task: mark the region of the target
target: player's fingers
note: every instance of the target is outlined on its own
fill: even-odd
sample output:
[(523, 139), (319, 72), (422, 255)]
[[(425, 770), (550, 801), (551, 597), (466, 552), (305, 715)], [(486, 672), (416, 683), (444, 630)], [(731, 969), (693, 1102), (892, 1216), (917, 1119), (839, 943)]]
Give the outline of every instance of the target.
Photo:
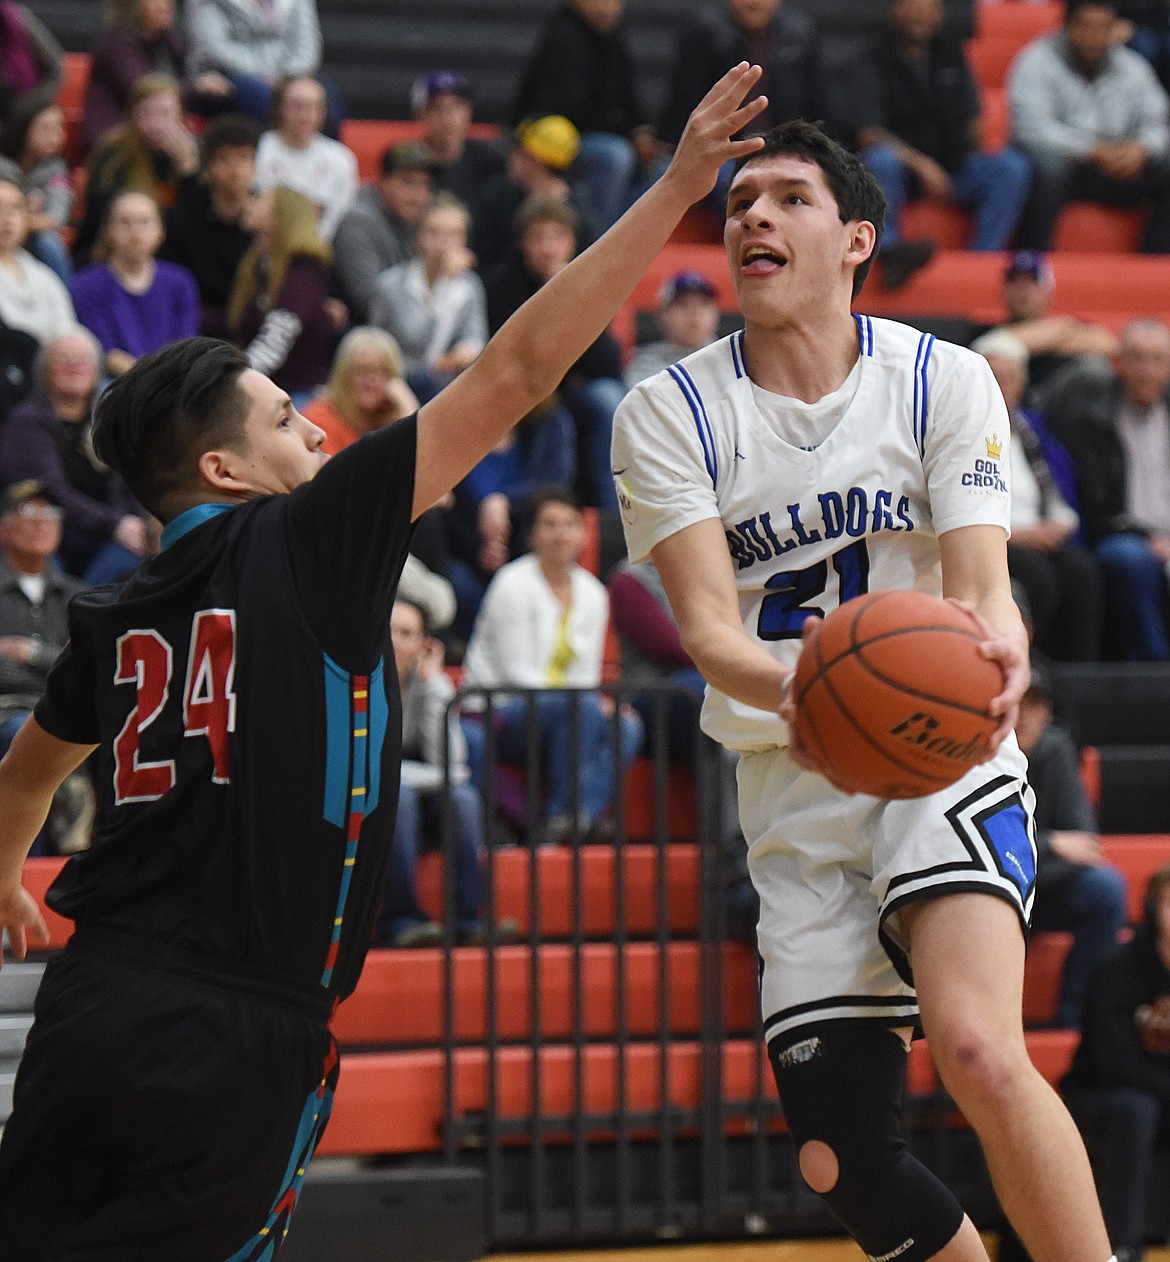
[(766, 109), (769, 103), (766, 96), (761, 95), (746, 103), (732, 114), (728, 120), (726, 125), (732, 134), (740, 130), (754, 119)]
[(27, 944), (24, 926), (9, 924), (7, 932), (9, 947), (13, 959), (20, 961), (25, 959), (27, 952)]

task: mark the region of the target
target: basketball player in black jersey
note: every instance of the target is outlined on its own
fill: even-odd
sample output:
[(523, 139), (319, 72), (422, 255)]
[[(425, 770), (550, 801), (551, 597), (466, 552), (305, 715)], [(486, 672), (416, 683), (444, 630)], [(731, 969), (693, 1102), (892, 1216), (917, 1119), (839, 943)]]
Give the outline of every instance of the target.
[(0, 920), (16, 959), (45, 931), (37, 906), (20, 884), (22, 865), (60, 780), (97, 750), (100, 802), (95, 847), (69, 862), (49, 894), (49, 905), (77, 922), (72, 943), (47, 968), (0, 1153), (0, 1253), (23, 1262), (87, 1258), (88, 1262), (267, 1262), (279, 1249), (310, 1157), (328, 1117), (338, 1059), (326, 1019), (357, 982), (370, 934), (397, 798), (401, 725), (388, 619), (413, 520), (457, 483), (555, 384), (610, 320), (687, 208), (708, 193), (722, 164), (763, 142), (732, 139), (765, 104), (739, 105), (761, 72), (741, 64), (697, 108), (668, 171), (606, 236), (547, 285), (501, 329), (476, 362), (415, 416), (368, 436), (326, 464), (320, 432), (231, 346), (193, 338), (140, 360), (101, 400), (94, 433), (99, 452), (165, 526), (161, 551), (122, 587), (84, 593), (71, 608), (71, 644), (51, 675), (45, 696), (0, 765)]

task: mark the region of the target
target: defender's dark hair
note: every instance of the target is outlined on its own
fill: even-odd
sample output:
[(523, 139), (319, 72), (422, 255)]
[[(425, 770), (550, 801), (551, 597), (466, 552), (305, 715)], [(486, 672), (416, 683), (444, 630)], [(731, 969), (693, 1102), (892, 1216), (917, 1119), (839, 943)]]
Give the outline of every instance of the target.
[(883, 234), (887, 203), (880, 186), (858, 157), (830, 138), (817, 124), (802, 120), (792, 120), (779, 125), (764, 134), (764, 148), (737, 160), (734, 170), (735, 174), (750, 162), (777, 155), (795, 157), (819, 167), (836, 202), (841, 222), (867, 221), (874, 225), (876, 235), (874, 249), (868, 260), (857, 268), (853, 280), (853, 295), (858, 294), (878, 252)]
[(249, 117), (238, 114), (226, 114), (213, 119), (209, 124), (202, 138), (203, 161), (205, 166), (221, 148), (247, 148), (254, 151), (258, 148), (261, 132), (259, 124)]
[(239, 387), (239, 378), (250, 364), (240, 349), (214, 338), (194, 337), (177, 341), (140, 359), (101, 395), (94, 410), (93, 445), (100, 460), (120, 474), (141, 505), (164, 522), (174, 515), (169, 503), (172, 496), (197, 484), (197, 459), (205, 452), (220, 447), (241, 447), (249, 400)]

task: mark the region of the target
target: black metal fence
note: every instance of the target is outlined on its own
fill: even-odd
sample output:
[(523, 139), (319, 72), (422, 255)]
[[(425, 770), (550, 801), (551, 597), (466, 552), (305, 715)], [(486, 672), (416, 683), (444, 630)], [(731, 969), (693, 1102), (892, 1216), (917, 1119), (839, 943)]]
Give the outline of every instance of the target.
[[(487, 921), (517, 910), (522, 933), (512, 944), (486, 939), (484, 1041), (460, 1040), (452, 944), (445, 953), (445, 1105), (441, 1160), (445, 1168), (477, 1169), (484, 1176), (486, 1238), (494, 1248), (776, 1234), (836, 1234), (836, 1222), (799, 1178), (763, 1050), (756, 989), (758, 959), (751, 947), (729, 939), (729, 915), (741, 890), (745, 845), (736, 834), (729, 757), (698, 731), (698, 698), (664, 684), (653, 688), (606, 686), (607, 730), (617, 769), (622, 707), (636, 705), (645, 718), (645, 748), (634, 774), (614, 774), (612, 826), (601, 839), (578, 827), (557, 847), (538, 845), (547, 787), (548, 720), (541, 721), (536, 692), (463, 692), (456, 704), (479, 708), (483, 752), (482, 788), (487, 817)], [(913, 1149), (953, 1186), (978, 1223), (991, 1220), (994, 1204), (976, 1145), (928, 1076), (920, 1072), (907, 1105)], [(505, 703), (524, 715), (523, 763), (510, 766), (501, 756), (498, 718)], [(569, 692), (564, 713), (572, 765), (580, 776), (581, 707), (590, 703), (587, 692)], [(501, 856), (518, 843), (523, 881)], [(577, 779), (569, 791), (570, 812), (577, 815), (582, 786)], [(452, 882), (446, 881), (446, 923), (454, 924)]]

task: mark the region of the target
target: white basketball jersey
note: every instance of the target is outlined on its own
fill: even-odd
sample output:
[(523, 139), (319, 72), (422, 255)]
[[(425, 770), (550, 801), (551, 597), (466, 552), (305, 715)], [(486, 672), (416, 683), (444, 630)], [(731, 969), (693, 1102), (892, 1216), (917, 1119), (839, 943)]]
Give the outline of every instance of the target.
[[(861, 353), (855, 392), (829, 434), (811, 451), (784, 440), (761, 409), (744, 365), (742, 331), (705, 348), (633, 388), (614, 417), (613, 468), (631, 561), (644, 560), (658, 542), (699, 521), (717, 517), (723, 525), (737, 582), (741, 615), (746, 629), (784, 665), (795, 665), (804, 621), (870, 589), (915, 589), (941, 595), (940, 534), (966, 525), (991, 524), (1009, 530), (1008, 417), (997, 383), (982, 357), (895, 322), (856, 315)], [(716, 740), (742, 752), (786, 745), (786, 727), (777, 715), (748, 706), (707, 687), (702, 728)]]

